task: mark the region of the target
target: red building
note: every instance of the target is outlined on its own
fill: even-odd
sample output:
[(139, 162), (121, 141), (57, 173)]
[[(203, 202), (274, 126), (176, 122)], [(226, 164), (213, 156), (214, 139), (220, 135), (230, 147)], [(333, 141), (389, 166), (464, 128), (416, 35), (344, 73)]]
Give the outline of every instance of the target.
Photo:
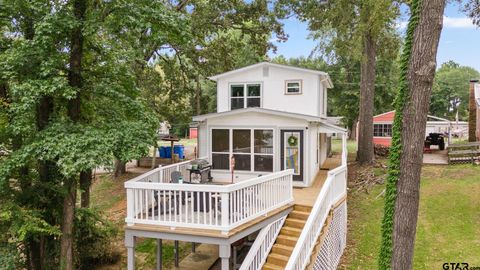
[[(425, 134), (427, 135), (430, 133), (440, 133), (448, 135), (448, 142), (450, 142), (450, 137), (452, 132), (458, 135), (465, 133), (468, 129), (468, 123), (461, 121), (450, 121), (446, 119), (429, 115), (426, 117), (430, 120), (427, 120)], [(379, 145), (390, 146), (392, 137), (392, 126), (394, 119), (395, 115), (395, 111), (390, 111), (374, 116), (373, 119), (374, 132), (373, 135), (373, 143)], [(358, 127), (357, 129), (357, 139), (358, 137)]]
[(392, 130), (392, 124), (394, 120), (395, 115), (395, 111), (388, 111), (390, 112), (383, 113), (373, 117), (374, 130), (373, 139), (374, 144), (384, 145), (385, 146), (390, 146), (391, 144)]
[(198, 136), (198, 129), (195, 127), (190, 127), (189, 132), (189, 139), (196, 139)]

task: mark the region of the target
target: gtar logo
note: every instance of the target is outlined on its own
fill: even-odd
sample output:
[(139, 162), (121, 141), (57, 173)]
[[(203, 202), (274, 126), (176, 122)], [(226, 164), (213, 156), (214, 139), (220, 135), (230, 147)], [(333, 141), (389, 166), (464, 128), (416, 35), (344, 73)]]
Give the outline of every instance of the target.
[(444, 263), (443, 265), (443, 269), (446, 270), (468, 270), (469, 268), (469, 264), (467, 263)]

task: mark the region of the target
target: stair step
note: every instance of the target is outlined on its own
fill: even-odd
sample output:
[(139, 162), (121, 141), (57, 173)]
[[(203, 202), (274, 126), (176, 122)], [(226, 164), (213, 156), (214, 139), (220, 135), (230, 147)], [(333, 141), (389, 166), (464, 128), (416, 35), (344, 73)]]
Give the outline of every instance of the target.
[(302, 205), (298, 204), (295, 204), (294, 206), (294, 210), (305, 212), (306, 212), (310, 213), (312, 208), (311, 206)]
[(281, 229), (280, 234), (291, 236), (298, 237), (299, 237), (302, 231), (301, 229), (287, 226), (285, 226)]
[(303, 229), (304, 226), (306, 222), (306, 220), (295, 219), (293, 218), (287, 218), (285, 222), (286, 225), (290, 227), (298, 228), (299, 229)]
[(279, 244), (274, 244), (272, 248), (272, 253), (275, 253), (280, 254), (286, 256), (290, 256), (293, 251), (294, 248), (290, 246)]
[(277, 239), (276, 243), (284, 245), (293, 247), (295, 246), (298, 239), (297, 237), (293, 237), (284, 235), (279, 235), (277, 238)]
[(310, 212), (306, 212), (298, 210), (294, 210), (290, 212), (288, 216), (289, 217), (297, 219), (306, 220), (308, 219)]
[(270, 253), (270, 254), (267, 259), (267, 262), (278, 266), (283, 267), (287, 265), (289, 258), (289, 257), (280, 254), (274, 253)]
[(284, 268), (273, 264), (267, 263), (265, 263), (262, 268), (262, 269), (269, 270), (283, 270)]

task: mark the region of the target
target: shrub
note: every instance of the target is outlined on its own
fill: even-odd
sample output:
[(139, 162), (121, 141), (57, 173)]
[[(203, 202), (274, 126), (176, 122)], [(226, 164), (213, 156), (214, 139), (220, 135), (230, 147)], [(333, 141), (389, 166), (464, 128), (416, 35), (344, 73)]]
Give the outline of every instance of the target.
[(75, 228), (76, 240), (75, 246), (76, 248), (78, 268), (81, 269), (88, 269), (95, 265), (114, 263), (120, 259), (120, 254), (113, 249), (112, 240), (116, 238), (118, 231), (114, 225), (105, 218), (97, 211), (93, 209), (79, 208), (76, 212)]

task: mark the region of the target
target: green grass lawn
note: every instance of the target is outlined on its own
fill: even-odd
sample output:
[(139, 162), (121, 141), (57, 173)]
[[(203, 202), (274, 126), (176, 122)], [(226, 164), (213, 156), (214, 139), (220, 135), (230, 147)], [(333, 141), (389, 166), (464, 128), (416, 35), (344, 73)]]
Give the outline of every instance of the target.
[[(480, 266), (480, 166), (464, 165), (455, 166), (424, 166), (422, 174), (421, 187), (421, 194), (414, 261), (414, 269), (441, 269), (444, 262), (466, 262), (473, 266)], [(370, 190), (369, 194), (362, 192), (350, 192), (348, 200), (349, 224), (348, 244), (341, 269), (376, 269), (380, 238), (380, 226), (383, 213), (383, 196), (377, 197), (384, 189), (384, 185), (379, 185)]]
[[(180, 139), (180, 141), (179, 142), (175, 142), (175, 145), (194, 146), (196, 146), (197, 142), (197, 139)], [(166, 141), (158, 141), (158, 145), (161, 146), (170, 146), (171, 144), (170, 142)]]
[[(342, 140), (340, 139), (332, 139), (332, 151), (336, 153), (341, 153), (342, 149)], [(357, 142), (354, 140), (348, 140), (347, 143), (347, 149), (349, 153), (356, 153), (357, 149)]]

